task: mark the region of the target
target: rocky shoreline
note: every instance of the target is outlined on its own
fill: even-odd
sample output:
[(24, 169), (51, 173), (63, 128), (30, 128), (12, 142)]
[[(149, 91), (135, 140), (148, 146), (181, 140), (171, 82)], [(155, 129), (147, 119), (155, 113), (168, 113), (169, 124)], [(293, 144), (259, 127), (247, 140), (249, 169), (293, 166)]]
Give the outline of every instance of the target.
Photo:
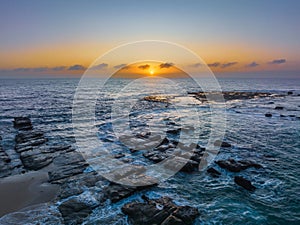
[[(151, 185), (144, 187), (137, 187), (127, 186), (108, 181), (93, 170), (73, 145), (68, 143), (56, 145), (49, 142), (44, 131), (35, 129), (29, 117), (15, 117), (13, 123), (16, 132), (14, 150), (14, 157), (10, 156), (0, 143), (0, 178), (10, 177), (16, 175), (25, 175), (33, 171), (39, 171), (48, 173), (47, 185), (57, 185), (59, 189), (54, 199), (47, 203), (3, 216), (0, 220), (0, 224), (7, 224), (13, 220), (15, 224), (30, 224), (34, 218), (35, 223), (46, 224), (82, 224), (86, 218), (97, 208), (101, 207), (108, 202), (112, 204), (117, 203), (121, 204), (121, 212), (127, 217), (130, 224), (159, 224), (163, 225), (180, 224), (193, 224), (194, 219), (201, 217), (201, 210), (195, 207), (175, 204), (170, 197), (151, 198), (147, 197), (147, 191), (151, 190), (156, 185)], [(197, 143), (186, 146), (175, 139), (185, 128), (179, 128), (172, 120), (174, 127), (167, 131), (168, 136), (155, 148), (143, 152), (140, 156), (150, 164), (158, 163), (173, 156), (176, 146), (182, 151), (175, 156), (179, 166), (175, 162), (170, 169), (177, 170), (180, 166), (180, 162), (187, 158), (186, 152), (192, 150), (186, 165), (179, 170), (187, 175), (198, 172), (199, 165), (206, 149)], [(250, 169), (255, 171), (264, 170), (263, 166), (256, 162), (250, 160), (236, 159), (230, 157), (215, 161), (205, 172), (214, 179), (225, 176), (230, 178), (235, 184), (236, 189), (251, 193), (255, 192), (259, 187), (251, 182), (251, 178), (242, 176), (239, 172)], [(225, 101), (236, 100), (244, 100), (263, 97), (283, 97), (279, 95), (274, 96), (270, 93), (234, 92), (223, 93)], [(214, 144), (224, 150), (230, 150), (236, 146), (228, 140), (216, 140)], [(168, 104), (171, 98), (149, 96), (145, 101), (161, 104)], [(202, 92), (188, 94), (201, 102), (207, 101)], [(115, 159), (131, 163), (123, 152), (114, 154)], [(142, 195), (142, 200), (135, 200), (123, 203), (123, 201), (138, 193)], [(120, 179), (125, 178), (128, 174), (122, 170), (118, 175)], [(135, 135), (141, 139), (147, 138), (147, 132)], [(284, 107), (274, 105), (274, 110), (283, 111)], [(139, 154), (131, 149), (130, 154)], [(112, 143), (114, 138), (105, 140)], [(228, 173), (233, 174), (233, 178), (229, 177)]]
[[(15, 138), (15, 151), (19, 154), (20, 162), (15, 162), (9, 159), (4, 150), (0, 147), (1, 163), (0, 177), (5, 177), (10, 176), (10, 168), (19, 168), (19, 174), (25, 174), (31, 171), (48, 171), (48, 183), (58, 185), (60, 188), (55, 198), (48, 205), (56, 208), (59, 221), (63, 221), (63, 224), (81, 224), (85, 218), (96, 208), (108, 200), (115, 203), (136, 193), (142, 190), (151, 188), (151, 186), (145, 187), (134, 187), (126, 186), (110, 182), (106, 180), (94, 171), (87, 171), (88, 165), (82, 156), (70, 145), (60, 145), (58, 146), (48, 145), (48, 141), (43, 132), (34, 129), (29, 118), (25, 117), (19, 117), (14, 119), (14, 126), (18, 131)], [(148, 199), (142, 203), (140, 202), (134, 202), (126, 204), (122, 208), (123, 213), (128, 216), (132, 224), (161, 224), (165, 225), (170, 224), (192, 224), (192, 222), (199, 214), (198, 209), (187, 206), (176, 206), (170, 198), (152, 199)], [(172, 149), (178, 144), (184, 150), (195, 148), (188, 163), (180, 170), (186, 173), (191, 173), (196, 172), (205, 148), (198, 145), (186, 147), (166, 138), (161, 144), (152, 150), (144, 153), (144, 157), (155, 163), (162, 161), (172, 153)], [(236, 161), (230, 159), (226, 161), (216, 161), (216, 164), (225, 169), (234, 172), (238, 172), (250, 167), (261, 168), (261, 166), (253, 162), (247, 161)], [(246, 189), (252, 191), (256, 188), (244, 178), (236, 177), (235, 182)], [(217, 177), (222, 174), (214, 168), (210, 168), (206, 171), (215, 177)], [(232, 146), (229, 143), (218, 141), (214, 144), (227, 148)], [(47, 217), (43, 217), (44, 224), (48, 224)], [(50, 214), (49, 222), (53, 220), (53, 215)], [(175, 134), (179, 131), (170, 131), (170, 133)], [(118, 157), (122, 160), (122, 154)]]

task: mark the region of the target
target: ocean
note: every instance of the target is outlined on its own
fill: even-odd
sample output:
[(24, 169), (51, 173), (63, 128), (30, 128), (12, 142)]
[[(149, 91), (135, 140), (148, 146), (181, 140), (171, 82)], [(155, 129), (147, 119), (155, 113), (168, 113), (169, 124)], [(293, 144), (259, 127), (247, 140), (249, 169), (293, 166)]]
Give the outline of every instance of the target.
[[(84, 220), (83, 224), (127, 224), (126, 216), (121, 212), (121, 206), (128, 202), (139, 199), (143, 193), (152, 198), (163, 196), (170, 196), (178, 205), (187, 205), (197, 207), (201, 215), (196, 219), (195, 224), (300, 224), (300, 79), (275, 79), (219, 78), (218, 81), (222, 90), (226, 92), (253, 92), (270, 93), (279, 96), (260, 97), (248, 99), (234, 99), (226, 101), (226, 125), (225, 140), (233, 145), (231, 149), (221, 148), (214, 161), (231, 158), (236, 160), (245, 159), (254, 161), (263, 167), (259, 169), (251, 168), (242, 171), (237, 174), (249, 179), (256, 188), (255, 192), (250, 192), (236, 185), (233, 178), (237, 173), (228, 171), (213, 164), (214, 168), (222, 173), (217, 179), (204, 172), (178, 173), (156, 186), (137, 193), (116, 203), (108, 203), (104, 206), (98, 207)], [(35, 129), (44, 131), (50, 143), (70, 143), (75, 145), (72, 117), (74, 95), (80, 79), (0, 79), (0, 133), (3, 149), (8, 149), (7, 153), (12, 157), (17, 157), (14, 151), (14, 140), (16, 132), (12, 125), (13, 118), (20, 116), (29, 116)], [(121, 102), (131, 98), (140, 99), (152, 91), (154, 95), (157, 89), (164, 91), (164, 95), (172, 96), (178, 94), (178, 90), (173, 86), (169, 88), (164, 84), (153, 79), (153, 83), (144, 83), (125, 89), (133, 81), (129, 79), (113, 79), (105, 88), (99, 91), (95, 112), (96, 116), (97, 137), (101, 140), (106, 140), (102, 147), (115, 153), (126, 152), (126, 157), (133, 160), (134, 164), (147, 165), (148, 161), (138, 155), (133, 155), (123, 146), (117, 148), (119, 141), (114, 137), (111, 113), (113, 100), (117, 95)], [(136, 132), (146, 132), (151, 124), (159, 130), (162, 121), (170, 120), (180, 123), (180, 112), (190, 114), (193, 107), (201, 114), (201, 137), (199, 141), (200, 145), (205, 147), (209, 138), (210, 120), (210, 105), (193, 99), (193, 104), (180, 108), (172, 107), (172, 103), (163, 108), (153, 105), (149, 108), (140, 103), (132, 111), (130, 115), (130, 127)], [(186, 93), (201, 91), (197, 85), (186, 79), (173, 79)], [(271, 113), (273, 117), (266, 117), (265, 113)], [(275, 106), (283, 106), (279, 111)], [(87, 98), (91, 97), (87, 91)]]

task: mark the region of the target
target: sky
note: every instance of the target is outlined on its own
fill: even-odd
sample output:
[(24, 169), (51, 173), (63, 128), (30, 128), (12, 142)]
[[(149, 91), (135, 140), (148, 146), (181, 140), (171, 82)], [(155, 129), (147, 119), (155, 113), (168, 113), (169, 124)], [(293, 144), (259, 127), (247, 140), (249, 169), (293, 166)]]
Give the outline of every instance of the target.
[[(194, 1), (190, 0), (156, 1), (91, 1), (66, 1), (12, 0), (8, 1), (0, 0), (0, 76), (10, 77), (51, 76), (63, 77), (68, 76), (80, 76), (92, 63), (97, 58), (113, 48), (129, 42), (153, 39), (173, 42), (184, 46), (198, 54), (216, 74), (227, 76), (235, 74), (239, 76), (265, 76), (300, 77), (300, 1), (255, 0), (249, 1), (244, 0), (236, 1), (228, 0)], [(125, 62), (117, 62), (112, 66), (103, 61), (99, 67), (105, 73), (106, 68), (112, 68)]]

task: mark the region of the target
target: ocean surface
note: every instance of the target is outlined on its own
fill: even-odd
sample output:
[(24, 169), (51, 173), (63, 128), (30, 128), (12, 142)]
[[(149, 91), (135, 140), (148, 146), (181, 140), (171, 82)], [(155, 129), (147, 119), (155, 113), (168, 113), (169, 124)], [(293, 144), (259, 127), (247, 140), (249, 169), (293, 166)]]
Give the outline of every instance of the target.
[[(141, 194), (145, 194), (153, 198), (161, 196), (169, 196), (178, 204), (194, 206), (199, 209), (200, 215), (194, 224), (300, 224), (300, 79), (235, 79), (223, 78), (218, 80), (222, 91), (266, 92), (283, 96), (226, 101), (226, 127), (225, 140), (231, 143), (234, 147), (230, 149), (221, 149), (216, 159), (246, 159), (254, 161), (262, 165), (261, 169), (247, 169), (238, 174), (248, 178), (257, 189), (253, 192), (249, 192), (237, 186), (233, 180), (235, 173), (229, 172), (214, 165), (222, 174), (219, 178), (213, 178), (204, 172), (197, 172), (189, 174), (180, 172), (155, 187), (136, 194), (115, 204), (108, 204), (104, 207), (96, 208), (90, 216), (85, 220), (84, 224), (127, 224), (125, 216), (121, 212), (120, 208), (124, 203), (140, 198)], [(74, 95), (80, 79), (0, 79), (0, 135), (3, 139), (2, 144), (4, 149), (13, 149), (16, 132), (12, 125), (13, 118), (17, 116), (29, 116), (35, 128), (44, 131), (50, 142), (56, 143), (65, 142), (75, 143), (72, 120), (72, 110)], [(113, 132), (111, 113), (112, 103), (117, 96), (121, 103), (127, 99), (139, 99), (150, 93), (156, 94), (156, 90), (168, 90), (164, 94), (169, 96), (178, 95), (179, 91), (173, 86), (166, 89), (166, 85), (154, 79), (148, 83), (130, 86), (133, 81), (129, 79), (112, 79), (104, 89), (99, 90), (96, 107), (96, 123), (99, 140), (107, 140), (103, 146), (113, 152), (126, 151), (126, 149), (118, 149), (118, 141)], [(209, 136), (210, 122), (210, 105), (195, 101), (187, 107), (177, 108), (171, 105), (163, 109), (155, 106), (148, 108), (140, 103), (132, 112), (131, 128), (137, 132), (146, 131), (148, 126), (152, 126), (158, 130), (161, 123), (168, 120), (180, 123), (180, 112), (189, 114), (193, 108), (200, 112), (202, 124), (200, 144), (205, 147)], [(183, 79), (174, 79), (175, 83), (186, 92), (201, 91), (199, 87), (189, 80)], [(147, 164), (147, 160), (126, 154), (128, 158), (134, 158), (136, 164)], [(275, 110), (275, 106), (283, 106), (284, 110)], [(272, 113), (272, 118), (265, 117), (265, 113)], [(293, 91), (292, 95), (287, 95), (287, 91)], [(8, 154), (14, 154), (12, 150)], [(88, 91), (86, 97), (90, 96)]]

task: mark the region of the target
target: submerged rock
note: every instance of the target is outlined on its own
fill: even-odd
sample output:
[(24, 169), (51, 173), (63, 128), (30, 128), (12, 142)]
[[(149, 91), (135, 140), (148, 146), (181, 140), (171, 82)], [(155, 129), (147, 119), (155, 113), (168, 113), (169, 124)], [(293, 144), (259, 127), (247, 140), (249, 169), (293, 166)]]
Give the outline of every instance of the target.
[(285, 108), (282, 106), (277, 106), (276, 105), (275, 110), (283, 110)]
[(122, 212), (127, 215), (130, 223), (136, 225), (152, 224), (163, 225), (189, 225), (193, 224), (193, 222), (199, 215), (198, 209), (193, 207), (187, 206), (178, 206), (173, 203), (171, 199), (167, 197), (163, 197), (155, 200), (151, 200), (146, 197), (143, 197), (147, 201), (143, 203), (141, 202), (133, 202), (125, 204), (122, 208)]
[(217, 139), (214, 143), (215, 146), (222, 147), (231, 147), (232, 145), (224, 141), (218, 140)]
[(266, 112), (265, 117), (272, 117), (272, 114), (271, 113), (267, 113)]
[(213, 177), (218, 177), (222, 174), (220, 172), (212, 167), (208, 169), (207, 168), (207, 173), (208, 173)]
[(253, 191), (257, 188), (256, 187), (252, 185), (252, 183), (248, 180), (240, 176), (235, 176), (234, 178), (234, 182), (238, 185), (246, 189), (246, 190)]
[(251, 161), (245, 160), (235, 161), (237, 160), (232, 159), (228, 159), (226, 160), (222, 160), (216, 161), (216, 164), (220, 166), (220, 167), (228, 170), (232, 172), (239, 172), (248, 168), (253, 167), (258, 169), (263, 167), (261, 165)]
[(13, 122), (14, 126), (14, 128), (21, 130), (31, 130), (32, 128), (31, 120), (27, 117), (15, 117)]

